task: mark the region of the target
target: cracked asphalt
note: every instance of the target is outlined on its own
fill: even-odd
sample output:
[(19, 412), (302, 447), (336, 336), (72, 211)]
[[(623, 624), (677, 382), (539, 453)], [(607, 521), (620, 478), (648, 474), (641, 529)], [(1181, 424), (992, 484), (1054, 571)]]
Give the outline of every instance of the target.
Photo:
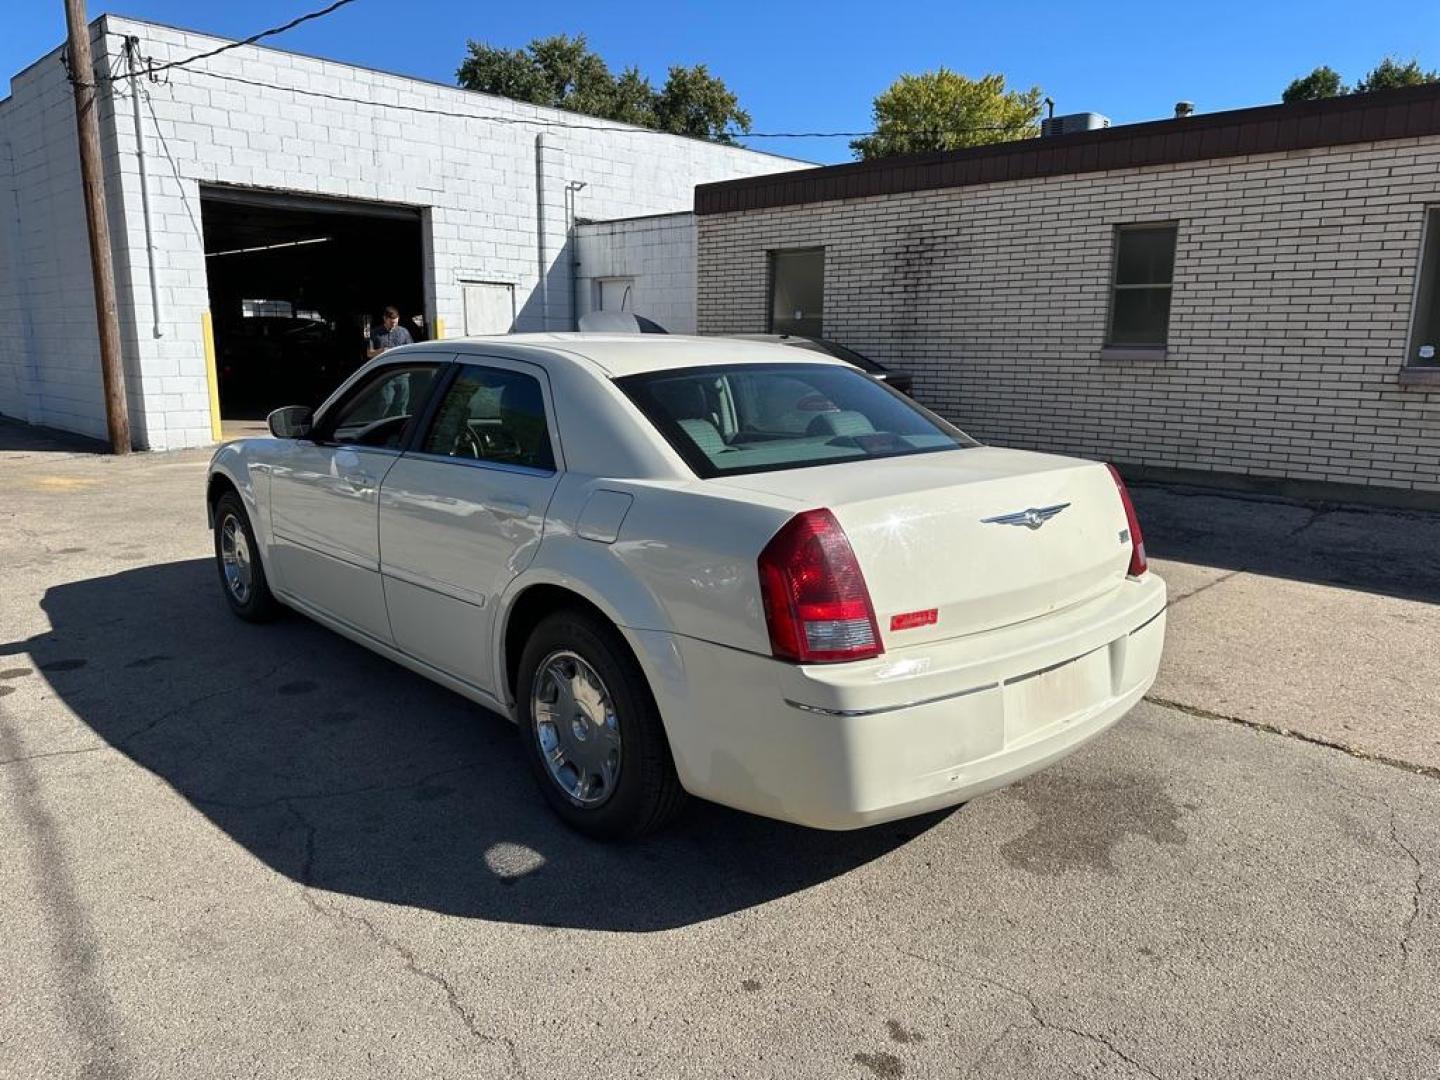
[(0, 443), (0, 1077), (1152, 1077), (1440, 1077), (1440, 518), (1145, 488), (1135, 492), (1154, 561), (1173, 589), (1166, 662), (1149, 702), (1063, 765), (954, 811), (851, 834), (815, 833), (699, 804), (669, 834), (638, 846), (597, 847), (564, 831), (534, 793), (507, 723), (297, 617), (254, 628), (228, 616), (211, 566), (202, 503), (204, 452), (103, 459), (4, 426)]

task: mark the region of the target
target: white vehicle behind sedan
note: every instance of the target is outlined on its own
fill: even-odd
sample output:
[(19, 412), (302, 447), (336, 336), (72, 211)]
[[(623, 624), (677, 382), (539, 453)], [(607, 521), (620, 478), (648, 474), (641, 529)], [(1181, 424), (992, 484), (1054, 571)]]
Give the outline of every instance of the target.
[(228, 443), (214, 456), (208, 498), (224, 595), (239, 616), (262, 621), (284, 604), (516, 721), (543, 796), (567, 822), (596, 836), (625, 837), (660, 828), (689, 795), (820, 828), (853, 828), (959, 803), (1055, 762), (1123, 716), (1153, 682), (1164, 638), (1165, 585), (1147, 568), (1139, 526), (1120, 476), (1100, 463), (981, 446), (939, 418), (842, 362), (773, 344), (670, 336), (556, 334), (435, 342), (391, 351), (353, 375), (319, 410), (285, 409), (271, 417), (276, 438)]

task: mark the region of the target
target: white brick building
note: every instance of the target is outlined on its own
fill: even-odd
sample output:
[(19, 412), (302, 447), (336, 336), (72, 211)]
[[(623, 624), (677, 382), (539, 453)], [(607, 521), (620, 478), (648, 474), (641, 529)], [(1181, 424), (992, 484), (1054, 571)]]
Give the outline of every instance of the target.
[(796, 314), (777, 310), (777, 254), (811, 249), (815, 292), (823, 286), (823, 334), (915, 374), (916, 396), (984, 441), (1108, 458), (1155, 476), (1225, 473), (1227, 483), (1440, 506), (1440, 133), (1440, 86), (1216, 114), (972, 150), (711, 185), (697, 191), (699, 328), (706, 333), (765, 331)]
[[(797, 161), (639, 129), (267, 48), (243, 47), (142, 82), (138, 134), (131, 91), (126, 71), (125, 39), (138, 38), (138, 54), (159, 64), (217, 47), (217, 38), (106, 15), (91, 25), (96, 64), (101, 80), (99, 115), (131, 420), (137, 445), (158, 449), (209, 443), (216, 435), (217, 374), (206, 356), (205, 324), (217, 278), (217, 243), (232, 248), (223, 272), (234, 287), (216, 321), (282, 310), (298, 317), (306, 300), (278, 300), (253, 284), (284, 270), (308, 296), (327, 292), (315, 279), (316, 255), (300, 270), (276, 243), (348, 246), (330, 262), (346, 275), (379, 274), (374, 294), (350, 299), (373, 315), (390, 300), (383, 290), (415, 288), (410, 307), (432, 332), (508, 329), (507, 306), (517, 329), (570, 329), (573, 320), (570, 222), (688, 210), (696, 183), (797, 168)], [(0, 112), (0, 320), (14, 331), (0, 337), (0, 415), (96, 436), (105, 432), (95, 318), (81, 196), (72, 97), (57, 51), (16, 75)], [(362, 329), (331, 312), (314, 312), (316, 331), (363, 343)], [(263, 275), (236, 279), (237, 256), (252, 246), (266, 248)]]
[(688, 211), (609, 221), (582, 222), (576, 230), (579, 262), (579, 305), (581, 314), (599, 310), (629, 310), (654, 320), (671, 333), (696, 333), (696, 226), (694, 214)]

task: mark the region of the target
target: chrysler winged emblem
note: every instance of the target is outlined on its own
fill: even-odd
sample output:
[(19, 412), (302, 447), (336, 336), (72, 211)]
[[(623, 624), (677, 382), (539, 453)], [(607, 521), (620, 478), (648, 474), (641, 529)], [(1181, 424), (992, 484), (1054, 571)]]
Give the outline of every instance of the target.
[(981, 523), (991, 523), (1023, 526), (1035, 531), (1072, 504), (1065, 503), (1038, 508), (1029, 508), (1024, 510), (983, 519)]

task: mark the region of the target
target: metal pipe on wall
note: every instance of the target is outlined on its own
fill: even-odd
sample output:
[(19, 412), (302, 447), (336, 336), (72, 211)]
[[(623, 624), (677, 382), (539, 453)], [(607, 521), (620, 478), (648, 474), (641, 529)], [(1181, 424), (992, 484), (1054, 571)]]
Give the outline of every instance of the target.
[(537, 258), (538, 268), (538, 289), (540, 296), (541, 318), (540, 330), (549, 330), (548, 265), (546, 255), (546, 225), (545, 204), (546, 182), (544, 157), (546, 144), (544, 134), (537, 134), (535, 139), (536, 167)]
[(131, 93), (147, 260), (152, 309), (152, 331), (155, 339), (163, 336), (153, 234), (152, 213), (150, 200), (140, 105), (140, 78), (137, 69), (139, 39), (135, 36), (126, 36), (124, 44), (131, 87)]
[(578, 248), (578, 224), (577, 201), (578, 193), (587, 186), (587, 182), (571, 180), (566, 185), (566, 227), (568, 242), (570, 246), (569, 275), (569, 294), (571, 313), (571, 329), (578, 332), (580, 319), (579, 302), (579, 282), (581, 267)]

